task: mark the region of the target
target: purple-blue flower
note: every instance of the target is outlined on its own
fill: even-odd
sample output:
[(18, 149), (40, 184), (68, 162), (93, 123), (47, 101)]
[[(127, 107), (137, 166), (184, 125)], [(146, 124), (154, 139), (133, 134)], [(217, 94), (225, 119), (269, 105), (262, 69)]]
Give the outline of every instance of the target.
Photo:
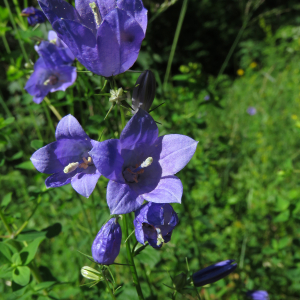
[(235, 260), (224, 260), (226, 261), (219, 262), (213, 265), (211, 265), (205, 268), (198, 271), (192, 275), (193, 282), (196, 287), (202, 286), (213, 283), (223, 278), (229, 274), (236, 269), (237, 265), (236, 263), (234, 264), (231, 263)]
[(61, 40), (63, 40), (79, 61), (89, 70), (99, 75), (107, 77), (125, 72), (133, 65), (138, 56), (142, 40), (144, 39), (147, 25), (147, 10), (145, 9), (141, 0), (130, 1), (126, 0), (75, 0), (75, 8), (64, 0), (39, 0), (39, 4)]
[(24, 9), (23, 9), (21, 13), (21, 16), (27, 17), (28, 23), (30, 26), (34, 26), (39, 23), (44, 23), (47, 19), (44, 13), (41, 11), (33, 7), (28, 7)]
[(251, 291), (248, 291), (246, 294), (247, 296), (253, 300), (269, 300), (269, 296), (267, 292), (268, 291), (260, 290), (255, 290)]
[(96, 167), (102, 175), (110, 180), (107, 187), (107, 201), (111, 214), (124, 214), (137, 210), (142, 204), (144, 200), (157, 203), (180, 203), (183, 190), (182, 184), (179, 178), (173, 175), (182, 169), (190, 160), (195, 152), (198, 142), (187, 136), (176, 134), (172, 134), (158, 137), (158, 128), (154, 120), (148, 113), (140, 108), (137, 113), (131, 118), (123, 130), (119, 139), (112, 139), (96, 144), (90, 153)]
[(248, 107), (247, 109), (247, 113), (250, 115), (255, 115), (256, 113), (257, 112), (255, 107)]
[(68, 115), (61, 119), (57, 126), (55, 134), (57, 140), (41, 148), (35, 152), (30, 159), (37, 170), (42, 173), (53, 174), (46, 179), (45, 183), (48, 188), (53, 187), (59, 187), (70, 183), (76, 192), (86, 197), (89, 197), (95, 187), (98, 180), (101, 175), (94, 165), (92, 160), (88, 153), (97, 142), (88, 137), (79, 123), (76, 118), (71, 115)]
[(51, 43), (46, 41), (42, 41), (37, 50), (40, 57), (36, 62), (34, 66), (34, 71), (28, 80), (24, 88), (30, 95), (34, 96), (33, 101), (38, 104), (41, 103), (45, 96), (50, 92), (54, 92), (60, 90), (64, 91), (75, 82), (77, 75), (76, 68), (66, 64), (66, 59), (68, 58), (62, 56), (62, 51), (58, 50), (57, 46)]
[(210, 95), (206, 95), (204, 98), (205, 102), (206, 101), (210, 100)]
[(106, 224), (102, 226), (95, 239), (93, 243), (91, 249), (93, 258), (98, 264), (108, 265), (112, 264), (118, 255), (119, 254), (122, 237), (122, 233), (120, 225), (118, 223), (116, 218), (111, 218)]
[(178, 222), (178, 217), (176, 213), (170, 204), (163, 204), (148, 202), (140, 207), (135, 213), (135, 217), (134, 221), (135, 231), (136, 238), (139, 243), (144, 244), (147, 240), (151, 246), (155, 248), (161, 248), (163, 244), (170, 241), (172, 232)]

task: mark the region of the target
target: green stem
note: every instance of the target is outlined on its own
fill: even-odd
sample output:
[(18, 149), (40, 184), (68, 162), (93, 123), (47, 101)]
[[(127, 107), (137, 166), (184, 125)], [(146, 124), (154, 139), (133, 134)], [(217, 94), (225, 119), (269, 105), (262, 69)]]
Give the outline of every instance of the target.
[(39, 139), (39, 140), (43, 141), (43, 138), (39, 129), (39, 127), (37, 123), (36, 124), (36, 119), (34, 115), (33, 110), (31, 105), (28, 105), (29, 109), (30, 117), (31, 115), (31, 120), (33, 120), (33, 124), (36, 131), (37, 135)]
[(177, 45), (178, 40), (183, 22), (187, 8), (188, 0), (183, 0), (182, 8), (181, 10), (174, 37), (169, 58), (165, 75), (164, 79), (163, 88), (165, 92), (170, 73), (173, 60), (175, 52)]
[(121, 121), (122, 129), (124, 129), (125, 125), (125, 118), (124, 109), (120, 106), (119, 105), (121, 117)]
[(6, 220), (6, 219), (0, 207), (0, 217), (6, 229), (10, 236), (11, 234), (12, 236), (12, 231)]
[(10, 8), (9, 4), (8, 4), (7, 0), (4, 0), (5, 5), (9, 12), (10, 20), (16, 33), (17, 33), (18, 39), (19, 44), (24, 57), (27, 63), (29, 60), (26, 51), (24, 47), (23, 42), (20, 35), (17, 27), (12, 14)]
[(176, 299), (177, 291), (175, 290), (172, 295), (172, 300), (175, 300)]
[(54, 114), (57, 118), (59, 122), (62, 118), (60, 114), (56, 109), (51, 103), (49, 99), (46, 97), (44, 99), (50, 109)]
[(108, 289), (112, 299), (115, 300), (116, 300), (116, 299), (109, 285), (108, 281), (105, 276), (103, 271), (101, 271), (104, 278), (105, 283), (107, 288)]
[[(144, 298), (139, 281), (136, 269), (132, 255), (130, 244), (130, 242), (128, 239), (126, 243), (126, 248), (127, 256), (130, 267), (130, 268), (132, 275), (134, 284), (137, 291), (138, 296), (139, 300), (144, 300)], [(123, 215), (123, 223), (125, 235), (126, 239), (128, 236), (128, 232), (127, 215)]]
[(80, 196), (77, 192), (75, 192), (77, 196), (77, 197), (79, 200), (82, 212), (83, 212), (85, 220), (88, 225), (90, 232), (90, 234), (93, 238), (93, 232), (90, 222), (89, 222), (87, 214), (83, 204), (82, 200)]
[(196, 287), (192, 281), (193, 287), (197, 296), (197, 299), (200, 300), (201, 300), (201, 296), (200, 296), (198, 291)]
[(55, 136), (55, 130), (54, 125), (49, 112), (48, 109), (48, 107), (46, 103), (47, 102), (43, 102), (43, 105), (44, 111), (46, 115), (49, 125), (51, 129), (51, 130)]
[[(5, 32), (2, 36), (3, 43), (5, 47), (7, 53), (9, 56), (11, 53), (11, 51), (5, 35)], [(13, 64), (14, 64), (14, 59), (10, 56), (10, 63)]]

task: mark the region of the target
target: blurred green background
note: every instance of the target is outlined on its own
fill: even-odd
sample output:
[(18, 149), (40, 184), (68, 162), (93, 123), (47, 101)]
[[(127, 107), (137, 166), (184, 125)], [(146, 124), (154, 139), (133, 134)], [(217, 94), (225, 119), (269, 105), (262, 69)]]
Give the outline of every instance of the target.
[[(300, 6), (297, 1), (189, 0), (169, 75), (165, 76), (174, 36), (183, 2), (178, 0), (160, 1), (144, 0), (149, 12), (148, 30), (138, 60), (132, 69), (139, 70), (150, 69), (155, 73), (158, 87), (153, 107), (166, 102), (151, 114), (159, 124), (160, 135), (174, 133), (189, 135), (199, 142), (196, 154), (186, 168), (178, 173), (184, 187), (182, 204), (173, 204), (181, 222), (173, 232), (171, 241), (159, 250), (147, 248), (136, 258), (142, 288), (147, 299), (166, 299), (173, 292), (163, 284), (172, 285), (170, 277), (186, 270), (185, 257), (192, 271), (226, 259), (235, 259), (239, 265), (236, 271), (224, 279), (201, 290), (202, 299), (245, 299), (245, 291), (252, 289), (268, 290), (271, 300), (299, 300), (300, 288), (300, 189), (299, 184), (300, 156)], [(0, 0), (0, 86), (0, 171), (1, 209), (11, 229), (17, 236), (10, 240), (6, 228), (0, 223), (0, 299), (111, 299), (102, 282), (91, 288), (81, 285), (90, 282), (81, 276), (80, 269), (85, 265), (94, 265), (76, 250), (89, 254), (94, 237), (109, 215), (105, 197), (107, 180), (101, 177), (93, 194), (89, 199), (77, 195), (70, 185), (55, 189), (46, 189), (44, 183), (47, 175), (38, 173), (29, 160), (33, 152), (42, 146), (54, 141), (54, 131), (58, 121), (47, 102), (36, 105), (23, 88), (38, 56), (33, 47), (38, 40), (47, 36), (50, 24), (42, 24), (34, 31), (18, 13), (29, 4), (38, 7), (37, 1), (9, 1), (12, 19), (4, 2)], [(115, 108), (107, 120), (103, 120), (110, 105), (107, 97), (97, 95), (105, 80), (90, 73), (79, 73), (76, 83), (64, 92), (48, 94), (51, 103), (62, 116), (72, 113), (80, 122), (90, 137), (97, 140), (102, 133), (102, 139), (119, 137), (119, 111)], [(30, 264), (39, 271), (41, 279), (31, 278), (30, 283), (24, 287), (13, 282), (10, 267), (16, 260), (13, 253), (35, 241), (39, 245)], [(122, 287), (117, 294), (117, 299), (137, 299), (128, 266), (111, 266), (117, 285)], [(119, 85), (131, 91), (139, 74), (127, 72), (116, 77)], [(127, 263), (125, 247), (123, 242), (117, 263)], [(176, 299), (196, 299), (192, 292), (185, 295), (178, 295)], [(256, 115), (247, 114), (248, 107), (256, 108)], [(77, 70), (84, 70), (83, 66), (76, 62)], [(231, 57), (227, 55), (236, 40)]]

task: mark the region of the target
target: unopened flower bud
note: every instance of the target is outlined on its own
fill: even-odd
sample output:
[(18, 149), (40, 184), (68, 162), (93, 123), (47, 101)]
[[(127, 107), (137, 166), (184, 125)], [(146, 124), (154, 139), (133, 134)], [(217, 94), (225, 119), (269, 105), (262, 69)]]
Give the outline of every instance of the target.
[(170, 241), (172, 232), (178, 222), (178, 218), (176, 213), (170, 204), (163, 204), (148, 202), (139, 208), (135, 213), (134, 225), (135, 227), (135, 234), (138, 242), (144, 245), (147, 240), (151, 246), (155, 248), (161, 248), (163, 244)]
[(116, 218), (112, 218), (105, 224), (101, 228), (96, 237), (94, 241), (91, 249), (93, 258), (98, 264), (108, 265), (112, 264), (118, 255), (119, 254), (122, 237), (121, 227), (118, 223)]
[(236, 263), (234, 264), (231, 263), (235, 260), (228, 260), (220, 262), (219, 262), (213, 265), (211, 265), (205, 268), (198, 271), (192, 275), (192, 278), (195, 286), (198, 287), (213, 283), (223, 278), (229, 274), (236, 269), (237, 265)]
[(174, 277), (173, 282), (174, 285), (177, 291), (181, 291), (186, 285), (187, 279), (187, 275), (183, 272), (181, 272), (181, 273)]
[(82, 276), (86, 278), (91, 280), (100, 281), (104, 280), (104, 279), (101, 273), (93, 268), (92, 268), (88, 266), (85, 266), (81, 268), (81, 272)]
[(139, 108), (141, 108), (146, 111), (148, 112), (152, 104), (155, 97), (156, 85), (155, 77), (153, 72), (149, 70), (146, 70), (139, 76), (134, 87), (132, 97), (132, 106), (134, 110), (133, 114), (134, 113), (136, 113)]

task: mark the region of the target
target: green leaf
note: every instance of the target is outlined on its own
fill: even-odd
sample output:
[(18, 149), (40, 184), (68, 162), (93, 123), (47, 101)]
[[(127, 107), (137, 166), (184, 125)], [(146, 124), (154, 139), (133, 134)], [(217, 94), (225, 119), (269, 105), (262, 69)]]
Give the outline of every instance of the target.
[(22, 231), (22, 233), (17, 236), (16, 240), (21, 241), (30, 241), (40, 237), (52, 238), (60, 234), (62, 227), (60, 223), (56, 223), (40, 231), (34, 230), (26, 230)]
[(32, 140), (30, 144), (31, 147), (36, 150), (42, 147), (43, 147), (43, 141), (41, 140)]
[(28, 162), (24, 162), (17, 165), (14, 167), (16, 168), (28, 170), (34, 170), (35, 168), (32, 163), (31, 161), (26, 161)]
[(4, 264), (0, 266), (0, 278), (7, 278), (7, 279), (11, 278), (12, 274), (12, 272), (13, 268), (8, 264)]
[(55, 283), (56, 285), (56, 281), (45, 281), (47, 282), (43, 282), (39, 284), (37, 284), (34, 288), (34, 290), (37, 291), (41, 290), (46, 289), (54, 285)]
[(286, 222), (289, 218), (290, 213), (289, 210), (287, 210), (281, 213), (277, 216), (274, 218), (273, 222), (275, 223), (282, 222)]
[(14, 122), (15, 118), (14, 117), (10, 117), (4, 120), (2, 117), (0, 120), (0, 129), (8, 125), (9, 125)]
[(22, 286), (24, 286), (28, 284), (30, 280), (30, 269), (26, 266), (20, 266), (14, 269), (12, 277), (13, 277), (13, 281)]
[(6, 206), (10, 203), (12, 196), (12, 192), (8, 193), (2, 198), (1, 206), (7, 207)]
[(38, 248), (40, 244), (45, 238), (46, 237), (39, 237), (29, 244), (27, 247), (23, 248), (20, 254), (23, 266), (28, 264), (33, 260)]
[(278, 241), (278, 249), (282, 249), (286, 247), (287, 247), (290, 242), (291, 238), (287, 236), (283, 238)]
[(289, 200), (281, 198), (282, 197), (278, 197), (275, 209), (274, 210), (278, 212), (280, 212), (284, 211), (288, 208), (290, 204)]
[(19, 159), (23, 156), (23, 151), (22, 150), (16, 153), (10, 158), (7, 159), (10, 161), (11, 161)]
[(0, 242), (0, 265), (4, 264), (8, 262), (12, 262), (12, 255), (10, 249), (4, 242)]
[(22, 265), (22, 261), (19, 253), (14, 253), (11, 260), (14, 265), (17, 266)]

